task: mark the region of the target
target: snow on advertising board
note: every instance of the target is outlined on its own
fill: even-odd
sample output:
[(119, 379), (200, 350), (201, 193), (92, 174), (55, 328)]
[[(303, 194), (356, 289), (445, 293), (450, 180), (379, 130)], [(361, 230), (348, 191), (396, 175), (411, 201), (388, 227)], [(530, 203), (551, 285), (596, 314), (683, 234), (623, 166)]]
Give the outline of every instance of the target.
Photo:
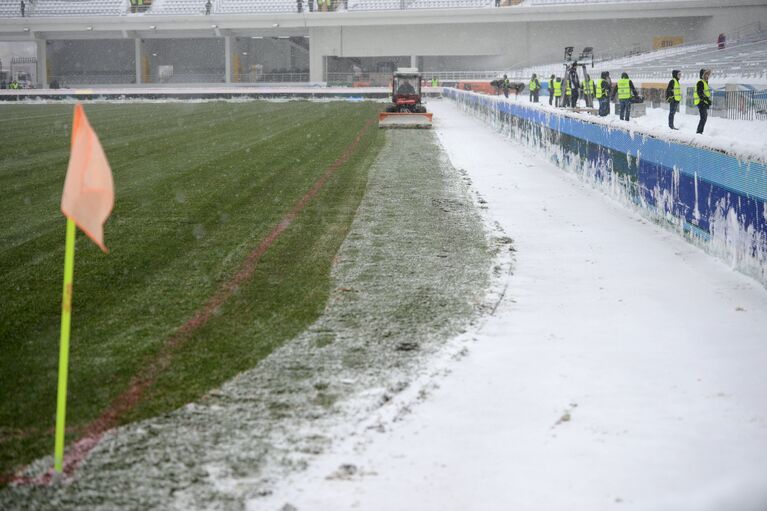
[(649, 217), (665, 220), (698, 245), (729, 262), (734, 267), (767, 285), (767, 164), (751, 155), (739, 155), (718, 149), (696, 146), (663, 138), (662, 134), (646, 134), (605, 124), (584, 114), (558, 112), (517, 103), (502, 98), (445, 88), (442, 95), (458, 102), (464, 110), (473, 113), (517, 141), (542, 151), (561, 167), (569, 169), (607, 194), (635, 207)]

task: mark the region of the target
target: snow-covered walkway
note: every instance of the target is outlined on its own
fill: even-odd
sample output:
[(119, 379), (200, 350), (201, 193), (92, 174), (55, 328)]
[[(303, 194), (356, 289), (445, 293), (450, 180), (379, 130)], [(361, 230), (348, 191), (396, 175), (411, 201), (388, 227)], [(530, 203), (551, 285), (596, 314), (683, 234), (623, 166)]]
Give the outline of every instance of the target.
[(452, 371), (424, 401), (386, 428), (366, 429), (321, 457), (309, 469), (283, 482), (270, 497), (250, 501), (249, 509), (279, 509), (288, 503), (300, 511), (345, 509), (442, 511), (491, 509), (593, 511), (609, 509), (662, 510), (767, 510), (767, 289), (670, 233), (585, 186), (573, 177), (460, 112), (451, 101), (431, 101), (437, 133), (455, 167), (466, 170), (475, 188), (487, 202), (488, 214), (515, 241), (516, 263), (503, 304), (470, 337), (468, 357), (445, 364)]

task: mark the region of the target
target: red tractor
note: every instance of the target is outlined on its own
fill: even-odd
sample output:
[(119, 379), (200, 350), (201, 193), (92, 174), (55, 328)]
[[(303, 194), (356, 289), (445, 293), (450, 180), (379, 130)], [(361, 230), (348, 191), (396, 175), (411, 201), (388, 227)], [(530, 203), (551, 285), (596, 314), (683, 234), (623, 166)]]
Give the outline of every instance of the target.
[(432, 114), (427, 112), (421, 101), (421, 73), (415, 68), (400, 68), (394, 73), (392, 81), (392, 103), (386, 107), (386, 111), (379, 114), (379, 127), (384, 128), (430, 128), (432, 124)]

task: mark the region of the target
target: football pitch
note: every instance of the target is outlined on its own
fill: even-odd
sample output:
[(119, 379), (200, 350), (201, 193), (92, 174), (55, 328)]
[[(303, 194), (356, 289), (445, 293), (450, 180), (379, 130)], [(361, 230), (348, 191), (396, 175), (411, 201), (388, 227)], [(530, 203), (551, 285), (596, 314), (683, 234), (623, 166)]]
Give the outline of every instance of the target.
[[(67, 445), (83, 435), (156, 360), (173, 360), (152, 371), (139, 401), (111, 417), (112, 426), (165, 413), (195, 399), (258, 362), (305, 329), (321, 314), (329, 297), (331, 266), (365, 191), (369, 169), (383, 145), (384, 135), (370, 122), (381, 108), (377, 103), (321, 102), (237, 102), (89, 104), (84, 107), (110, 161), (115, 181), (115, 208), (105, 227), (105, 241), (111, 252), (105, 255), (79, 231), (76, 249), (67, 423)], [(0, 165), (1, 213), (0, 244), (0, 474), (7, 474), (34, 459), (52, 452), (55, 408), (65, 225), (59, 206), (69, 154), (72, 105), (4, 105)], [(241, 279), (244, 263), (287, 217), (292, 220), (251, 266), (247, 279)], [(210, 314), (190, 327), (208, 303)], [(225, 299), (210, 301), (223, 288), (230, 289)]]

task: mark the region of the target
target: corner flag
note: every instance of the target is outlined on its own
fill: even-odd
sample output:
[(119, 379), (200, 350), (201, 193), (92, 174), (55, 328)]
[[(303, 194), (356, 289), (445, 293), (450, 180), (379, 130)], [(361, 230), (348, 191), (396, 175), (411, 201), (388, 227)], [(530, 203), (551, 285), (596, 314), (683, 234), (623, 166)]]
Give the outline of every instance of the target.
[(60, 346), (60, 351), (54, 461), (56, 472), (62, 473), (63, 466), (69, 346), (76, 225), (86, 233), (104, 252), (108, 252), (103, 240), (103, 225), (111, 212), (114, 202), (113, 180), (109, 165), (99, 140), (89, 123), (81, 104), (76, 104), (72, 128), (71, 153), (61, 203), (61, 210), (67, 218), (64, 277)]

